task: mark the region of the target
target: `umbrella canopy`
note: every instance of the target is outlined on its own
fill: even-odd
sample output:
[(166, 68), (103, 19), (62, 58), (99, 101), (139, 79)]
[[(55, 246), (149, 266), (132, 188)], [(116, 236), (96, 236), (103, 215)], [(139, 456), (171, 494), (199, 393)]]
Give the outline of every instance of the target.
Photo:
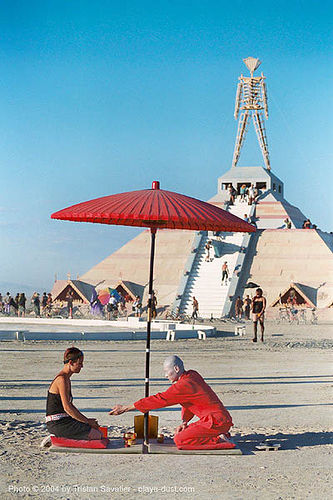
[(110, 296), (113, 296), (117, 301), (118, 302), (122, 300), (123, 300), (122, 296), (120, 295), (116, 289), (109, 288), (110, 292)]
[[(149, 396), (150, 350), (151, 326), (153, 294), (153, 274), (156, 232), (158, 228), (213, 231), (238, 232), (255, 232), (255, 227), (233, 215), (209, 203), (176, 193), (160, 189), (159, 181), (154, 181), (151, 189), (123, 193), (104, 197), (77, 204), (52, 214), (50, 218), (70, 221), (147, 227), (151, 229), (151, 242), (148, 299), (145, 384), (145, 397)], [(143, 452), (147, 454), (149, 450), (148, 427), (148, 413), (146, 411), (144, 421), (144, 435)]]
[(236, 232), (254, 232), (255, 228), (239, 218), (211, 204), (181, 194), (159, 189), (159, 183), (155, 181), (151, 189), (128, 192), (103, 197), (74, 205), (52, 214), (51, 218), (55, 219), (106, 224), (124, 225), (141, 227), (179, 229), (215, 231)]
[(106, 305), (108, 302), (110, 298), (110, 292), (108, 288), (106, 289), (100, 290), (98, 293), (98, 297), (102, 305)]

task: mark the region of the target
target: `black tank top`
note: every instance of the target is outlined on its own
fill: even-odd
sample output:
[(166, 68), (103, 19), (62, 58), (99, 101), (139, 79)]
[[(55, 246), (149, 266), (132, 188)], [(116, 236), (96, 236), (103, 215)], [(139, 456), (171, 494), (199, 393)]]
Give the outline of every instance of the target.
[[(65, 413), (61, 399), (61, 398), (60, 394), (58, 394), (52, 393), (48, 391), (47, 398), (46, 411), (46, 415), (53, 415), (61, 413)], [(70, 394), (70, 400), (72, 403), (72, 394)]]
[(258, 300), (254, 298), (253, 301), (253, 313), (257, 314), (261, 312), (263, 308), (263, 302), (262, 300)]

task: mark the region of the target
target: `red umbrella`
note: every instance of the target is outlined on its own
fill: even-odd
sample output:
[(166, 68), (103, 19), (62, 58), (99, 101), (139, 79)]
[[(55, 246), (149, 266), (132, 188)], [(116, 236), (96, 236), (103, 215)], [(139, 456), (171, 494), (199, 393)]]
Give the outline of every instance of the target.
[(100, 290), (98, 293), (98, 297), (100, 301), (103, 306), (107, 304), (110, 298), (110, 292), (108, 288), (106, 289)]
[[(160, 228), (232, 232), (255, 232), (255, 228), (237, 217), (211, 204), (180, 194), (160, 189), (159, 181), (154, 181), (151, 189), (128, 192), (108, 196), (77, 204), (52, 214), (51, 218), (55, 219), (97, 223), (146, 227), (151, 228), (151, 244), (148, 301), (146, 360), (145, 385), (145, 397), (149, 396), (150, 343), (151, 331), (151, 319), (153, 284), (153, 273), (156, 230)], [(145, 416), (143, 453), (148, 453), (148, 412)]]

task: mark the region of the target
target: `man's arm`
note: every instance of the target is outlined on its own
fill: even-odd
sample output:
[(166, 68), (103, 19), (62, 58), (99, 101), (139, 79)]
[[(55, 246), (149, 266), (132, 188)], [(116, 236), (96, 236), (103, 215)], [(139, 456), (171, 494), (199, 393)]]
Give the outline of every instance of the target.
[(182, 380), (178, 380), (178, 381), (170, 386), (166, 391), (141, 399), (137, 401), (132, 405), (125, 406), (121, 405), (116, 405), (112, 411), (108, 412), (112, 415), (119, 415), (125, 412), (134, 410), (136, 409), (144, 413), (151, 410), (174, 405), (179, 404), (183, 401), (184, 397), (189, 391), (182, 382)]
[(182, 422), (187, 424), (194, 416), (194, 415), (189, 409), (182, 407), (181, 415), (182, 421)]
[(182, 385), (180, 380), (173, 384), (165, 391), (139, 400), (134, 403), (135, 408), (144, 413), (148, 411), (156, 409), (174, 405), (182, 402)]

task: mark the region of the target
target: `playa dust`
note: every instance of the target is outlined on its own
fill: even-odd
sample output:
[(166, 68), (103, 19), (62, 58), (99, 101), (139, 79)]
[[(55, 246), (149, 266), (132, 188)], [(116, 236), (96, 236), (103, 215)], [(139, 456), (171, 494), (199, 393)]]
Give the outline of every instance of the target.
[[(1, 372), (0, 379), (0, 449), (1, 465), (0, 498), (81, 499), (106, 498), (171, 498), (248, 499), (331, 498), (332, 437), (330, 433), (332, 421), (332, 390), (330, 325), (277, 325), (267, 323), (267, 339), (263, 345), (251, 343), (251, 324), (247, 324), (247, 337), (232, 337), (230, 327), (225, 327), (221, 336), (204, 341), (192, 340), (171, 342), (152, 341), (151, 393), (165, 390), (169, 384), (162, 374), (162, 360), (172, 352), (184, 358), (185, 367), (198, 370), (221, 398), (235, 420), (232, 435), (244, 452), (244, 456), (209, 456), (58, 454), (39, 449), (40, 441), (48, 434), (44, 422), (46, 395), (49, 383), (61, 368), (63, 351), (71, 342), (2, 342), (0, 354)], [(107, 412), (117, 403), (131, 403), (143, 396), (144, 342), (80, 342), (75, 344), (85, 352), (84, 369), (71, 379), (75, 405), (87, 416), (98, 418), (101, 425), (109, 425), (111, 436), (119, 436), (132, 427), (134, 412), (111, 418)], [(180, 408), (175, 407), (152, 413), (159, 415), (160, 432), (170, 436), (180, 420)], [(276, 452), (259, 451), (254, 447), (266, 438), (282, 444)]]

